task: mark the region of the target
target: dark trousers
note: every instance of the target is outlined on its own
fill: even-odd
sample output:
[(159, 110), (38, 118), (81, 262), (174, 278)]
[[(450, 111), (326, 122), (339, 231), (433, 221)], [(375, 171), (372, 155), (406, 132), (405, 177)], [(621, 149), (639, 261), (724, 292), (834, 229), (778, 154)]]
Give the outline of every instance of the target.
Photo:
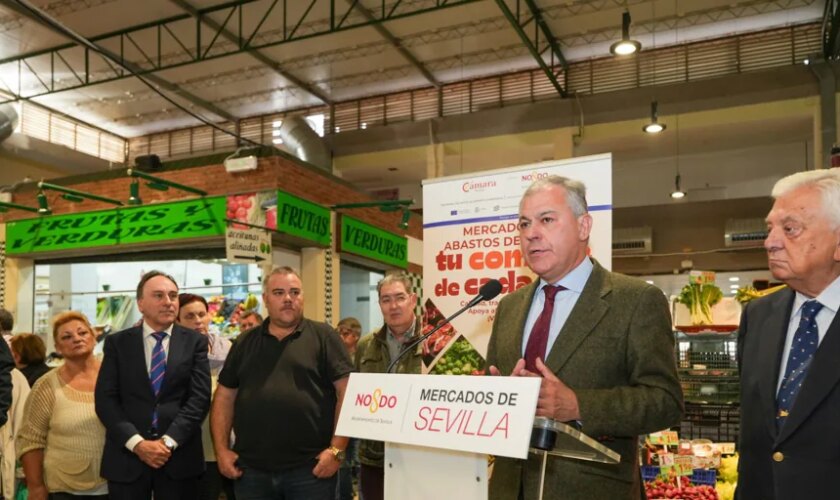
[(227, 500), (235, 500), (234, 486), (234, 482), (220, 473), (217, 462), (206, 462), (206, 469), (199, 482), (200, 500), (218, 500), (222, 491)]
[(235, 491), (237, 500), (335, 500), (336, 484), (336, 476), (324, 479), (318, 478), (312, 474), (313, 464), (280, 471), (266, 471), (254, 469), (244, 464), (240, 464), (240, 468), (243, 472), (242, 476), (235, 481)]
[(154, 493), (154, 500), (170, 500), (193, 499), (198, 498), (199, 492), (199, 484), (198, 477), (180, 480), (175, 480), (169, 477), (163, 470), (144, 467), (143, 473), (137, 480), (127, 483), (108, 481), (109, 494), (108, 498), (112, 500), (149, 500)]
[(360, 491), (360, 496), (361, 500), (384, 500), (384, 468), (361, 464), (359, 473)]

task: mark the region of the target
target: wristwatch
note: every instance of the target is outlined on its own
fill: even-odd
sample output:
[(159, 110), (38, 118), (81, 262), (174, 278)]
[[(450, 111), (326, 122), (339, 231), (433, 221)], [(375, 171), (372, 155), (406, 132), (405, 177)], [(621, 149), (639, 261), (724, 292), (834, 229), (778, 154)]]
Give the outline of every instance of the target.
[(164, 436), (162, 439), (164, 444), (170, 451), (174, 451), (176, 444), (174, 440), (167, 436)]
[(346, 454), (345, 450), (340, 449), (334, 446), (330, 446), (328, 449), (333, 455), (336, 460), (340, 463), (344, 461)]

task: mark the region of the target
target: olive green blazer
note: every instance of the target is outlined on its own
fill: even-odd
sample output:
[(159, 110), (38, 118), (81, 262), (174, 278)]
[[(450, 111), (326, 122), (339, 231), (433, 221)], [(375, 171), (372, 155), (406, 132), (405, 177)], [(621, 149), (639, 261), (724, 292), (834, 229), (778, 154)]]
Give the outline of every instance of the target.
[[(576, 304), (547, 356), (546, 364), (560, 379), (574, 390), (578, 398), (583, 432), (601, 442), (621, 455), (621, 463), (613, 465), (549, 457), (544, 499), (613, 500), (643, 498), (638, 458), (638, 436), (679, 424), (683, 409), (682, 393), (676, 370), (673, 338), (668, 302), (660, 290), (639, 280), (608, 271), (593, 260), (594, 268)], [(499, 303), (488, 347), (487, 365), (495, 365), (506, 376), (522, 356), (523, 331), (532, 299), (538, 285), (536, 281), (501, 299)], [(489, 497), (493, 500), (516, 500), (522, 487), (525, 499), (536, 499), (539, 482), (540, 460), (532, 453), (527, 461), (500, 457), (496, 460), (489, 487)]]

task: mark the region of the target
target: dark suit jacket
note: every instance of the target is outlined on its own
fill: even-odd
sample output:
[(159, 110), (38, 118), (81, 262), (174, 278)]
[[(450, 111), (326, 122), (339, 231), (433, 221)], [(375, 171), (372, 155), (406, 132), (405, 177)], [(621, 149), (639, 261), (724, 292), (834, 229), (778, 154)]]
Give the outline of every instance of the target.
[(739, 478), (737, 498), (744, 500), (828, 499), (840, 497), (840, 489), (837, 482), (840, 477), (840, 320), (836, 316), (819, 346), (793, 407), (781, 431), (777, 432), (775, 423), (777, 384), (782, 356), (795, 293), (789, 288), (748, 303), (743, 312), (739, 332), (739, 350), (741, 373), (741, 412)]
[(109, 336), (105, 340), (104, 355), (95, 390), (95, 410), (106, 429), (106, 440), (100, 474), (106, 479), (119, 482), (130, 482), (136, 480), (147, 466), (133, 453), (124, 445), (132, 435), (138, 434), (147, 439), (154, 438), (151, 432), (151, 420), (154, 407), (158, 408), (159, 434), (171, 436), (179, 445), (163, 468), (172, 479), (184, 479), (200, 475), (205, 470), (201, 436), (201, 425), (209, 409), (211, 388), (207, 355), (208, 350), (206, 338), (197, 332), (174, 325), (169, 343), (166, 370), (162, 387), (157, 399), (153, 395), (144, 353), (142, 327), (133, 327)]
[[(638, 435), (678, 425), (682, 412), (682, 392), (677, 376), (673, 347), (674, 343), (667, 301), (660, 290), (641, 281), (607, 271), (595, 261), (593, 271), (559, 336), (547, 355), (546, 364), (559, 378), (574, 390), (578, 398), (583, 432), (595, 438), (621, 455), (621, 463), (612, 465), (550, 457), (546, 474), (545, 499), (631, 499), (643, 497), (638, 460)], [(539, 282), (535, 282), (500, 300), (488, 348), (488, 364), (497, 366), (503, 374), (509, 374), (522, 354), (522, 342), (526, 319)], [(490, 483), (490, 499), (516, 500), (520, 485), (524, 485), (524, 498), (537, 498), (540, 461), (533, 454), (527, 461), (498, 457)]]
[(15, 364), (8, 345), (4, 339), (0, 339), (0, 369), (0, 427), (5, 424), (8, 418), (8, 411), (12, 401), (12, 388), (11, 370), (15, 368)]

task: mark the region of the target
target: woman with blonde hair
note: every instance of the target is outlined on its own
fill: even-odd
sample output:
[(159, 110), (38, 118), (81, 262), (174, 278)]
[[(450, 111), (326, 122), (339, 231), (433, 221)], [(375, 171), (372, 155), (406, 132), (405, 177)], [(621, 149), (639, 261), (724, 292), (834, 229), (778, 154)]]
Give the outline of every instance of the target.
[(44, 375), (33, 387), (24, 410), (24, 424), (18, 436), (17, 451), (23, 466), (30, 500), (55, 500), (93, 498), (107, 498), (107, 482), (99, 476), (105, 437), (105, 430), (94, 411), (94, 390), (100, 365), (93, 355), (95, 339), (92, 327), (86, 317), (79, 312), (69, 311), (58, 315), (53, 321), (53, 335), (56, 350), (66, 360), (62, 366)]

